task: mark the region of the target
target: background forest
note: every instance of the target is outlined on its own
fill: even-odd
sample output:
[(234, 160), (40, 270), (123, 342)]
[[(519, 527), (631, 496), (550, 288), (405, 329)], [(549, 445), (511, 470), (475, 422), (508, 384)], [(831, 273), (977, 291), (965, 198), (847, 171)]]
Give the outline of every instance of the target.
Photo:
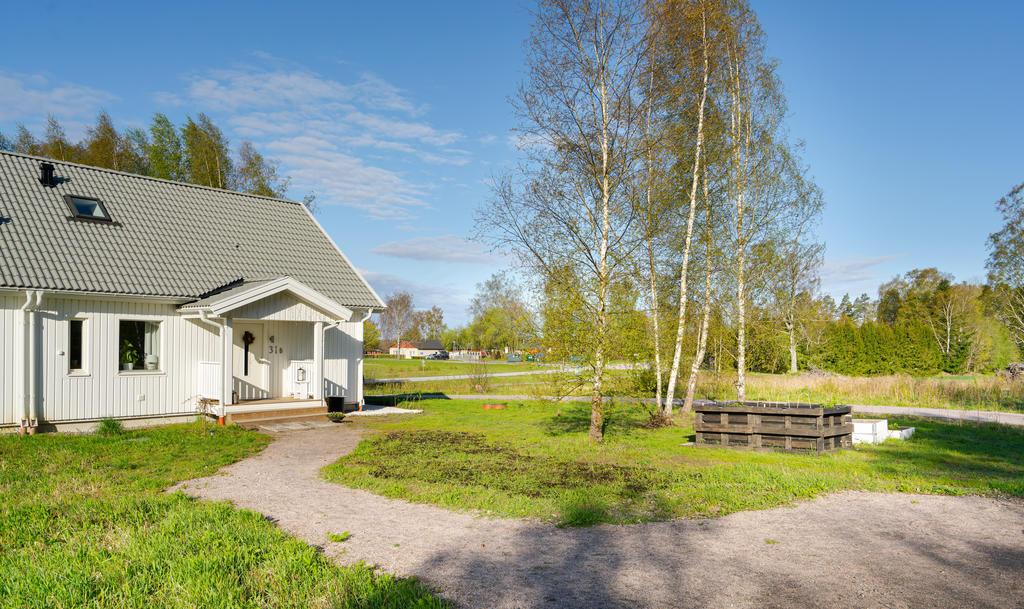
[[(204, 113), (199, 113), (195, 119), (187, 115), (184, 125), (177, 126), (161, 113), (154, 114), (148, 129), (132, 128), (118, 130), (109, 114), (102, 110), (81, 141), (72, 143), (56, 116), (48, 116), (43, 134), (34, 134), (23, 124), (18, 125), (12, 138), (0, 132), (0, 149), (142, 175), (271, 197), (282, 197), (287, 190), (290, 180), (278, 173), (279, 163), (260, 154), (251, 142), (243, 141), (233, 155), (228, 140), (221, 129)], [(303, 200), (307, 207), (314, 208), (315, 195), (311, 193)]]

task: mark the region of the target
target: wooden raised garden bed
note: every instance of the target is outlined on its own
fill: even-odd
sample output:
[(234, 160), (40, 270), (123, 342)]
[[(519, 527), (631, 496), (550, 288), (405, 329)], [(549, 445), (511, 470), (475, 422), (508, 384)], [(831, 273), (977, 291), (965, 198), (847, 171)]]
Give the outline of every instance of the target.
[(746, 401), (742, 402), (710, 402), (694, 407), (695, 419), (696, 445), (759, 450), (782, 450), (790, 452), (829, 452), (852, 447), (853, 422), (850, 406), (824, 407), (820, 404)]

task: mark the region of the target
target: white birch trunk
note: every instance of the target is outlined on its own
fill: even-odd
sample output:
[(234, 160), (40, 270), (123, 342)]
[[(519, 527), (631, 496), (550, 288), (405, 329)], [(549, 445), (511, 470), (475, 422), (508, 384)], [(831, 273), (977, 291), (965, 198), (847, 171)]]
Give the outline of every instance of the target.
[(798, 372), (797, 352), (797, 346), (795, 332), (795, 325), (794, 320), (791, 318), (786, 321), (786, 329), (788, 334), (789, 340), (790, 366), (790, 373), (795, 374)]
[(711, 220), (711, 213), (706, 166), (704, 170), (703, 183), (704, 197), (706, 210), (705, 215), (705, 267), (704, 298), (701, 327), (698, 332), (698, 345), (691, 366), (685, 399), (682, 412), (691, 412), (699, 371), (703, 364), (706, 352), (711, 309), (711, 230), (710, 226)]
[(696, 196), (704, 137), (704, 118), (709, 76), (709, 62), (707, 44), (707, 32), (706, 15), (703, 15), (702, 22), (703, 66), (703, 78), (701, 98), (699, 103), (697, 133), (692, 179), (689, 202), (689, 210), (682, 265), (680, 272), (680, 296), (677, 328), (673, 358), (666, 395), (664, 411), (669, 416), (672, 412), (674, 396), (681, 360), (683, 339), (685, 334), (687, 295), (687, 276), (696, 206)]

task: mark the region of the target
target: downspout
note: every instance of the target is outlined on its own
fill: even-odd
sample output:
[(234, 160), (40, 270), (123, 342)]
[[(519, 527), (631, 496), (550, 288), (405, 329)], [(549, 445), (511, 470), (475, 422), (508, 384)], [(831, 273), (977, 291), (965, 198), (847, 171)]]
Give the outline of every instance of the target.
[[(217, 329), (218, 333), (218, 336), (223, 336), (223, 322), (219, 323), (208, 318), (208, 314), (206, 309), (199, 309), (199, 320)], [(218, 384), (221, 388), (220, 402), (221, 412), (218, 422), (222, 425), (224, 424), (225, 402), (225, 397), (223, 394), (223, 384), (219, 374), (218, 379)]]
[[(321, 388), (321, 396), (325, 403), (327, 402), (326, 387), (326, 375), (324, 370), (326, 367), (326, 360), (325, 353), (321, 353), (320, 362), (321, 362), (320, 381), (323, 385)], [(321, 343), (321, 348), (326, 351), (326, 334), (329, 329), (335, 329), (339, 328), (341, 324), (346, 322), (343, 320), (337, 320), (332, 323), (324, 325)], [(361, 412), (363, 409), (363, 401), (361, 397), (361, 391), (362, 376), (360, 371), (360, 377), (359, 381), (360, 385), (357, 389), (357, 393), (360, 397), (358, 400), (358, 407)], [(372, 314), (372, 310), (367, 310), (363, 317), (357, 323), (362, 323), (369, 319)], [(359, 364), (361, 367), (362, 361), (362, 355), (360, 352), (360, 359)]]
[(29, 422), (29, 433), (34, 435), (39, 419), (39, 397), (37, 391), (39, 372), (37, 361), (39, 348), (36, 339), (38, 321), (37, 312), (41, 307), (44, 294), (43, 290), (36, 290), (35, 295), (35, 305), (29, 309), (29, 329), (30, 335), (29, 348), (30, 354), (29, 385), (29, 409), (30, 413)]
[[(357, 391), (359, 396), (358, 403), (359, 411), (362, 411), (364, 407), (363, 386), (363, 351), (361, 346), (359, 357), (359, 375)], [(367, 309), (362, 318), (357, 323), (361, 324), (367, 321), (371, 316), (373, 312), (372, 309)], [(399, 354), (401, 350), (401, 346), (399, 342)]]
[(320, 364), (319, 375), (319, 382), (321, 383), (320, 394), (322, 401), (322, 405), (328, 405), (328, 400), (326, 384), (326, 341), (328, 329), (338, 329), (344, 320), (337, 320), (328, 324), (324, 324), (322, 332), (320, 345), (321, 349), (319, 360)]
[(30, 388), (26, 385), (31, 385), (34, 369), (34, 359), (30, 353), (30, 343), (34, 343), (33, 336), (30, 332), (27, 319), (34, 296), (34, 292), (30, 290), (26, 292), (26, 302), (21, 306), (22, 322), (22, 336), (21, 353), (25, 367), (22, 380), (20, 393), (22, 412), (19, 431), (23, 435), (30, 426), (29, 398)]

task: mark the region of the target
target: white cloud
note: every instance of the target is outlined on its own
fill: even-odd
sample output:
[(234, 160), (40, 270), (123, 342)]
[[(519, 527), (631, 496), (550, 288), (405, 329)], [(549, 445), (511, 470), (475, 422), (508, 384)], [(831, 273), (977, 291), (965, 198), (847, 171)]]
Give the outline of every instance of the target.
[(422, 199), (423, 190), (404, 180), (398, 175), (388, 170), (367, 165), (357, 157), (338, 151), (329, 140), (309, 136), (301, 136), (268, 143), (268, 151), (281, 160), (282, 164), (294, 181), (317, 192), (321, 202), (340, 204), (362, 210), (372, 219), (387, 220), (406, 220), (413, 217), (412, 209), (430, 209)]
[(418, 309), (424, 309), (439, 305), (445, 312), (447, 323), (463, 323), (462, 314), (471, 298), (470, 294), (450, 284), (439, 285), (435, 284), (424, 284), (409, 280), (392, 274), (375, 272), (364, 269), (358, 270), (380, 296), (385, 299), (392, 293), (402, 291), (410, 293), (413, 297), (414, 306)]
[(901, 254), (873, 256), (857, 256), (841, 258), (829, 258), (825, 260), (821, 272), (822, 287), (829, 292), (853, 289), (858, 286), (862, 288), (869, 287), (865, 284), (880, 284), (880, 279), (877, 268), (887, 262), (900, 258)]
[(90, 87), (67, 82), (58, 85), (45, 76), (8, 73), (0, 73), (0, 122), (29, 121), (34, 123), (44, 121), (46, 114), (53, 114), (64, 124), (74, 124), (76, 119), (91, 120), (103, 106), (117, 100), (116, 96), (111, 93)]
[(492, 264), (496, 262), (496, 258), (483, 249), (479, 244), (453, 234), (418, 237), (399, 241), (394, 241), (382, 244), (369, 251), (377, 255), (396, 258), (453, 263)]
[(352, 112), (343, 117), (345, 121), (364, 127), (369, 132), (381, 137), (404, 140), (418, 140), (422, 142), (439, 146), (447, 146), (462, 138), (457, 132), (441, 132), (423, 123), (395, 120), (376, 114), (369, 114), (361, 112)]
[(438, 129), (419, 118), (427, 107), (413, 102), (403, 90), (371, 74), (362, 74), (350, 82), (342, 82), (257, 52), (257, 64), (227, 69), (216, 69), (190, 75), (184, 95), (188, 104), (229, 114), (228, 123), (236, 135), (253, 141), (281, 161), (282, 173), (292, 177), (294, 191), (317, 190), (323, 205), (339, 204), (363, 210), (373, 219), (407, 220), (415, 218), (418, 210), (431, 208), (424, 200), (432, 185), (415, 181), (399, 171), (385, 166), (394, 159), (406, 162), (460, 165), (469, 163), (469, 152), (449, 147), (464, 137), (456, 131)]

